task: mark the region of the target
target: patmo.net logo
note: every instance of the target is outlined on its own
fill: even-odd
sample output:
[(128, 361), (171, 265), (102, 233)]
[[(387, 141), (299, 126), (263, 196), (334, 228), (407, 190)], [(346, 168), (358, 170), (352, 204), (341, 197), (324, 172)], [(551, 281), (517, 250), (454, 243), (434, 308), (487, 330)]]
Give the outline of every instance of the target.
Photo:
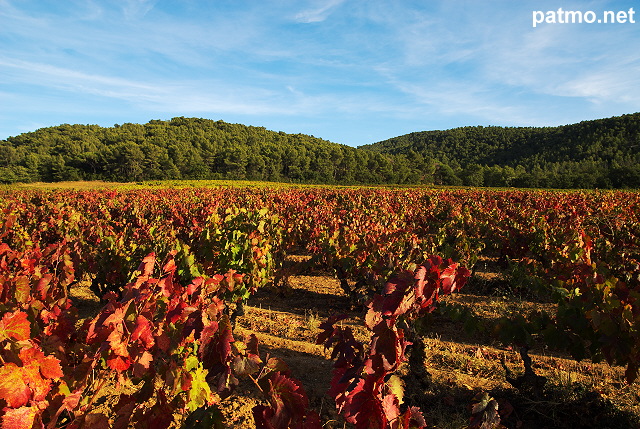
[(534, 28), (542, 24), (579, 24), (583, 23), (592, 24), (635, 24), (635, 11), (632, 7), (627, 10), (595, 12), (590, 10), (588, 11), (566, 11), (561, 8), (556, 10), (546, 11), (532, 11), (532, 25)]

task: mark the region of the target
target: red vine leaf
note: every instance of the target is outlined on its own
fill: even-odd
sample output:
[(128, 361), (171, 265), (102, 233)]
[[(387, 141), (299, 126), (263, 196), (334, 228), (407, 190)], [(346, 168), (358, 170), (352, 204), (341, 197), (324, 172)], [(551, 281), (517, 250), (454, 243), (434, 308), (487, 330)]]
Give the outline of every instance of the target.
[(255, 334), (251, 334), (248, 340), (246, 340), (247, 349), (247, 353), (255, 355), (259, 355), (258, 348), (258, 339)]
[(33, 363), (21, 368), (22, 377), (29, 387), (32, 393), (32, 399), (35, 401), (40, 401), (44, 400), (51, 389), (51, 381), (46, 379), (42, 378), (37, 364)]
[(422, 413), (418, 407), (412, 407), (407, 409), (402, 417), (403, 427), (409, 429), (421, 429), (426, 428), (427, 425), (424, 417)]
[(78, 390), (68, 395), (64, 398), (63, 403), (64, 408), (68, 411), (73, 411), (78, 405), (82, 397), (83, 392), (82, 390)]
[(151, 349), (155, 343), (152, 332), (152, 327), (151, 323), (147, 318), (142, 315), (138, 315), (135, 328), (130, 338), (134, 341), (140, 340), (144, 345), (145, 349)]
[(61, 367), (59, 359), (52, 356), (48, 356), (43, 359), (39, 362), (40, 370), (43, 377), (51, 379), (55, 379), (62, 378), (64, 374)]
[(125, 371), (130, 367), (131, 363), (130, 359), (128, 357), (123, 359), (122, 357), (118, 356), (115, 357), (110, 359), (107, 359), (107, 366), (112, 369), (120, 372)]
[(115, 309), (112, 314), (111, 314), (105, 319), (103, 323), (105, 326), (122, 324), (124, 320), (130, 301), (127, 301), (123, 306)]
[[(218, 322), (217, 329), (213, 335), (209, 334), (205, 338), (201, 338), (202, 345), (200, 351), (205, 368), (212, 368), (213, 365), (220, 363), (226, 364), (231, 354), (231, 344), (234, 340), (230, 320), (225, 316)], [(215, 322), (213, 322), (209, 325), (212, 331), (215, 326)], [(204, 327), (203, 333), (208, 328)]]
[(31, 337), (30, 326), (26, 313), (21, 311), (17, 311), (12, 313), (6, 313), (0, 321), (0, 341), (10, 338), (17, 341), (27, 340)]
[[(336, 315), (332, 316), (326, 321), (320, 324), (319, 327), (322, 331), (317, 337), (316, 344), (322, 344), (334, 335), (336, 329), (334, 326), (337, 322), (348, 318), (348, 315), (344, 314)], [(329, 345), (325, 345), (325, 347), (329, 347)]]
[(264, 368), (268, 369), (271, 372), (279, 372), (286, 375), (290, 374), (290, 370), (287, 364), (283, 360), (276, 357), (271, 357), (268, 361)]
[(485, 392), (477, 394), (473, 399), (473, 402), (470, 408), (472, 415), (468, 429), (490, 429), (500, 425), (501, 419), (498, 412), (499, 406), (498, 402)]
[(134, 376), (141, 377), (150, 369), (150, 365), (153, 360), (153, 356), (149, 351), (145, 351), (135, 360), (134, 367)]
[(467, 277), (469, 277), (470, 273), (467, 269), (463, 267), (459, 267), (458, 263), (451, 264), (441, 273), (440, 278), (442, 281), (442, 287), (443, 293), (448, 294), (453, 292), (462, 286)]
[(384, 396), (382, 403), (383, 412), (384, 412), (386, 420), (390, 422), (399, 419), (400, 413), (398, 397), (392, 393)]
[(30, 407), (8, 408), (2, 418), (2, 429), (32, 429), (38, 412), (37, 406)]
[(129, 357), (129, 352), (127, 346), (128, 341), (123, 336), (123, 325), (119, 323), (112, 331), (109, 335), (107, 339), (110, 345), (112, 352), (119, 356), (125, 357)]
[(233, 373), (237, 376), (245, 376), (249, 374), (253, 374), (259, 370), (260, 361), (259, 358), (255, 360), (256, 355), (251, 355), (246, 357), (244, 356), (237, 356), (233, 358), (232, 365)]
[(22, 376), (22, 368), (11, 362), (9, 362), (0, 368), (0, 398), (5, 400), (10, 407), (15, 408), (22, 407), (27, 404), (31, 397), (31, 391), (25, 382)]
[(345, 395), (343, 402), (340, 408), (343, 410), (345, 419), (349, 422), (355, 424), (356, 429), (382, 429), (386, 428), (387, 422), (382, 404), (377, 395), (375, 383), (371, 378), (365, 379), (361, 379), (355, 387)]
[[(394, 324), (392, 329), (385, 324), (379, 324), (373, 329), (374, 335), (371, 345), (371, 356), (374, 358), (379, 356), (382, 360), (382, 368), (387, 372), (394, 370), (397, 366), (404, 358), (404, 353), (407, 343), (404, 339), (404, 331), (396, 329)], [(375, 368), (378, 370), (382, 369), (380, 368)]]
[(310, 429), (320, 428), (319, 417), (314, 413), (308, 411), (309, 402), (304, 390), (297, 381), (279, 372), (274, 372), (269, 377), (266, 392), (269, 397), (270, 410), (262, 407), (256, 407), (254, 414), (256, 418), (257, 427), (270, 428), (306, 428)]
[(256, 405), (252, 410), (252, 412), (256, 426), (256, 429), (276, 429), (271, 422), (274, 415), (273, 409), (264, 405)]
[(159, 349), (166, 352), (170, 349), (171, 344), (171, 340), (169, 336), (164, 328), (164, 326), (160, 326), (155, 334), (155, 338)]
[(155, 260), (155, 253), (153, 252), (149, 254), (142, 260), (142, 261), (137, 270), (141, 272), (141, 276), (150, 276), (152, 273), (154, 268)]
[(35, 347), (28, 348), (24, 348), (20, 350), (19, 357), (25, 366), (31, 366), (39, 370), (42, 377), (49, 379), (57, 379), (63, 377), (64, 374), (60, 365), (60, 360), (53, 356), (45, 356), (42, 351)]

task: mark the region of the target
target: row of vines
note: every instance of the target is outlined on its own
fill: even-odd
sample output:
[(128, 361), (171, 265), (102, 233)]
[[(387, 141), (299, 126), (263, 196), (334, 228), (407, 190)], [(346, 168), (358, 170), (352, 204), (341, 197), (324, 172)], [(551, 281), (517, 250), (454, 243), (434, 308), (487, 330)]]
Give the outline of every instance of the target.
[[(313, 266), (334, 270), (348, 296), (365, 310), (363, 324), (371, 333), (370, 343), (360, 343), (337, 315), (324, 322), (317, 341), (331, 351), (336, 363), (329, 393), (345, 420), (360, 428), (418, 428), (427, 426), (421, 409), (402, 402), (402, 382), (395, 373), (407, 361), (420, 378), (421, 317), (435, 311), (460, 315), (439, 300), (465, 285), (481, 257), (492, 256), (510, 273), (513, 286), (559, 305), (557, 313), (503, 318), (492, 333), (505, 342), (527, 347), (534, 336), (570, 352), (577, 360), (585, 357), (625, 366), (628, 383), (637, 379), (640, 362), (640, 194), (629, 192), (577, 192), (441, 190), (215, 188), (114, 191), (7, 191), (0, 195), (0, 413), (3, 428), (102, 428), (225, 427), (216, 404), (228, 397), (242, 378), (250, 379), (265, 400), (252, 411), (257, 428), (319, 428), (323, 426), (300, 384), (280, 359), (261, 357), (257, 337), (237, 338), (233, 328), (246, 300), (259, 288), (287, 288), (288, 278)], [(79, 282), (88, 282), (104, 305), (95, 316), (80, 318), (68, 292)], [(304, 253), (312, 257), (293, 266), (284, 263), (290, 253)], [(103, 399), (104, 389), (119, 392)]]

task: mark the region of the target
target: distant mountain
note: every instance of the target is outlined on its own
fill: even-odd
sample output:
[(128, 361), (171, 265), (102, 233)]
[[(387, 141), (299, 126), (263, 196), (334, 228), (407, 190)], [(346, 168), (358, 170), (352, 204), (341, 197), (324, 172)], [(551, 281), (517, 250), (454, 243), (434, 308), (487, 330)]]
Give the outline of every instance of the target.
[(153, 120), (144, 125), (128, 123), (111, 127), (102, 127), (95, 125), (63, 125), (41, 129), (0, 141), (0, 181), (5, 183), (41, 181), (84, 180), (132, 181), (167, 179), (240, 179), (311, 183), (363, 184), (368, 183), (417, 183), (420, 179), (419, 170), (409, 165), (403, 157), (361, 150), (306, 135), (271, 131), (261, 128), (204, 119), (177, 117), (169, 121)]
[(566, 126), (535, 128), (531, 127), (466, 127), (440, 131), (415, 132), (358, 148), (385, 154), (403, 155), (410, 159), (420, 156), (441, 165), (450, 181), (469, 185), (555, 187), (565, 188), (620, 187), (640, 187), (640, 113), (583, 122)]
[(0, 141), (0, 183), (73, 180), (134, 181), (168, 179), (239, 179), (307, 183), (344, 184), (425, 184), (570, 188), (640, 188), (640, 113), (622, 116), (557, 127), (534, 128), (500, 127), (465, 127), (442, 131), (416, 132), (369, 145), (354, 148), (307, 135), (271, 131), (261, 128), (204, 119), (178, 117), (167, 121), (153, 120), (146, 124), (127, 124), (102, 127), (95, 125), (63, 125), (41, 129)]

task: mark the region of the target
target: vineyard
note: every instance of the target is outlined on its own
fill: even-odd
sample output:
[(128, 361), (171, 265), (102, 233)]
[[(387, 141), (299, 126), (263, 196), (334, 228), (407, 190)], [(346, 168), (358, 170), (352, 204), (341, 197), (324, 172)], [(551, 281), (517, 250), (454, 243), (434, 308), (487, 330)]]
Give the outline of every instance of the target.
[[(227, 187), (83, 190), (0, 190), (0, 403), (2, 428), (212, 428), (233, 427), (287, 428), (560, 427), (640, 427), (638, 375), (640, 370), (640, 193), (630, 192), (572, 192), (488, 190)], [(460, 371), (483, 378), (479, 384), (457, 375)]]

